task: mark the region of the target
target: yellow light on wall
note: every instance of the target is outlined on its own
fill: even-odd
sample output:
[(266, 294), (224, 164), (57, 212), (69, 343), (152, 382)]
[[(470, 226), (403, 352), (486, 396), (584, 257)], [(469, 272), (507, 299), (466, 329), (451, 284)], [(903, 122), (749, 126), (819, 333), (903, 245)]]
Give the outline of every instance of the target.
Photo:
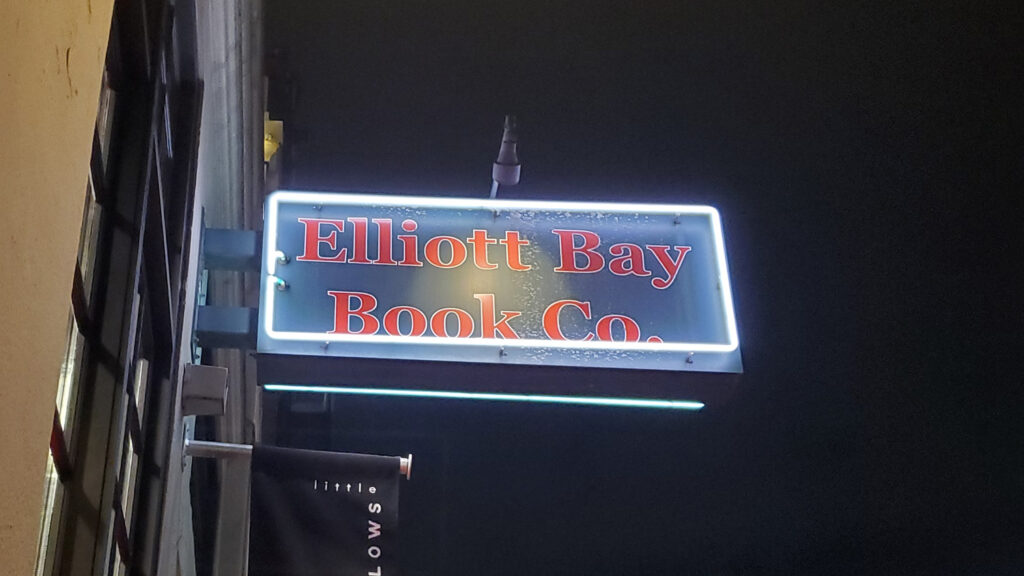
[(274, 121), (269, 119), (269, 113), (265, 111), (264, 118), (264, 161), (268, 163), (283, 143), (283, 121)]

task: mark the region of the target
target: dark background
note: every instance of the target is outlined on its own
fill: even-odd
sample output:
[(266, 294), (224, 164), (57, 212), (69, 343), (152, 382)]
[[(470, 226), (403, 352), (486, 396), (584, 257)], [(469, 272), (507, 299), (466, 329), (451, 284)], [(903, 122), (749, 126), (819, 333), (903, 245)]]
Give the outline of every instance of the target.
[(866, 574), (1024, 574), (1024, 436), (1021, 432), (1022, 276), (1022, 98), (1014, 82), (1024, 68), (1018, 41), (1024, 24), (1019, 3), (815, 3), (503, 1), (267, 0), (265, 17), (271, 115), (285, 121), (286, 184), (291, 188), (485, 197), (505, 113), (519, 115), (523, 183), (499, 192), (505, 198), (709, 203), (723, 215), (746, 371), (733, 400), (698, 413), (450, 401), (287, 395), (266, 431), (284, 445), (417, 455), (413, 479), (403, 487), (402, 545), (405, 574)]

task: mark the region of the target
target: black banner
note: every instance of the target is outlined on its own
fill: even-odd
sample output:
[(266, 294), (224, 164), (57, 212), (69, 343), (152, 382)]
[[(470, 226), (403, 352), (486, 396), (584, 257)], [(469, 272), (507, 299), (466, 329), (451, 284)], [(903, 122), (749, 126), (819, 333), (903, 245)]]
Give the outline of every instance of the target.
[(392, 457), (312, 451), (255, 446), (252, 459), (249, 558), (249, 576), (394, 576), (397, 572), (398, 493), (400, 458)]

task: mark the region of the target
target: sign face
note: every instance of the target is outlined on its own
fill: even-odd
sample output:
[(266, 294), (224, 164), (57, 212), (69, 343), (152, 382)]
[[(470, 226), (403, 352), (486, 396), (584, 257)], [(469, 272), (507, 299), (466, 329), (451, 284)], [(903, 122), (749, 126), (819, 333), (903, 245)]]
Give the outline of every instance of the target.
[(278, 191), (267, 198), (258, 351), (277, 354), (648, 369), (737, 373), (742, 369), (720, 218), (715, 208), (703, 206), (487, 200), (295, 192)]

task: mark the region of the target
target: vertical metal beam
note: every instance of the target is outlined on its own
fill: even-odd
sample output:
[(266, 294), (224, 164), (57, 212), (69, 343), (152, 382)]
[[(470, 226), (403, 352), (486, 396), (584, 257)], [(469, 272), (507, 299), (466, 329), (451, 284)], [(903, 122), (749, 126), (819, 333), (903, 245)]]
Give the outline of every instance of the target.
[[(167, 227), (163, 190), (169, 187), (165, 182), (165, 177), (160, 167), (162, 163), (158, 154), (154, 164), (155, 170), (151, 176), (148, 194), (149, 209), (147, 213), (146, 231), (143, 241), (147, 294), (153, 319), (155, 346), (170, 351), (174, 343), (175, 325), (173, 314), (167, 239)], [(163, 90), (158, 90), (156, 95), (158, 115), (162, 116), (163, 108)], [(158, 363), (157, 368), (161, 374), (167, 374), (170, 366), (165, 363)], [(160, 131), (155, 131), (152, 135), (154, 150), (159, 150), (156, 140)]]
[[(166, 456), (166, 480), (159, 502), (161, 512), (157, 564), (153, 573), (157, 576), (176, 576), (194, 573), (194, 546), (192, 540), (192, 516), (189, 496), (190, 468), (180, 465), (187, 423), (182, 411), (181, 392), (185, 364), (192, 361), (192, 328), (196, 298), (198, 266), (199, 234), (193, 232), (200, 225), (196, 218), (195, 194), (203, 88), (202, 82), (189, 82), (179, 86), (179, 104), (177, 121), (174, 184), (178, 201), (182, 206), (179, 217), (168, 226), (177, 226), (177, 235), (180, 240), (173, 286), (175, 319), (174, 350), (170, 380), (173, 390), (168, 424), (169, 444)], [(195, 21), (187, 21), (184, 25), (194, 27)]]

